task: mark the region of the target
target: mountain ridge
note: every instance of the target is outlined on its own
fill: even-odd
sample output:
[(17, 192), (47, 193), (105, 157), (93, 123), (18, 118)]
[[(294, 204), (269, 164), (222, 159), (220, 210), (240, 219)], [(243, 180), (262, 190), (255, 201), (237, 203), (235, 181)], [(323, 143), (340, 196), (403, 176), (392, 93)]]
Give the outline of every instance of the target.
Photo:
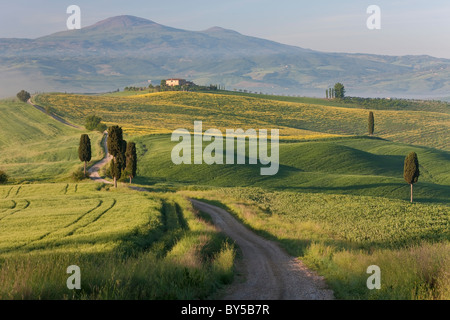
[(62, 31), (34, 39), (0, 39), (0, 71), (9, 76), (6, 86), (23, 89), (15, 81), (14, 75), (21, 82), (27, 74), (39, 80), (42, 87), (48, 90), (80, 92), (91, 92), (108, 91), (115, 88), (141, 84), (150, 80), (157, 82), (161, 79), (172, 77), (186, 78), (200, 84), (217, 83), (231, 88), (278, 93), (323, 96), (325, 89), (337, 82), (343, 82), (349, 94), (356, 95), (391, 96), (396, 94), (407, 96), (416, 95), (447, 96), (450, 89), (450, 60), (421, 55), (390, 56), (372, 54), (323, 52), (279, 43), (274, 41), (244, 35), (236, 31), (215, 26), (202, 31), (192, 31), (174, 28), (146, 19), (128, 15), (122, 15), (105, 19), (79, 30)]

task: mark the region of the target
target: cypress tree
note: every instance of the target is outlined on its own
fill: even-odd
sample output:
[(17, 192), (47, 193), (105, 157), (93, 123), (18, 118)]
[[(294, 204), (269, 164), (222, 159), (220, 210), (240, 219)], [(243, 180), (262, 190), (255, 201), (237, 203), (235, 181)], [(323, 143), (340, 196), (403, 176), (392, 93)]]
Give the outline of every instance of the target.
[(108, 152), (114, 157), (115, 157), (122, 152), (123, 145), (123, 133), (121, 127), (117, 126), (112, 126), (108, 128), (108, 132), (107, 143)]
[(371, 135), (372, 136), (374, 132), (374, 115), (372, 111), (369, 112), (368, 125), (368, 129), (369, 135)]
[(84, 162), (84, 175), (86, 178), (86, 170), (87, 164), (91, 159), (91, 145), (89, 136), (86, 134), (82, 134), (80, 138), (79, 148), (78, 151), (79, 159)]
[(113, 156), (110, 167), (114, 182), (114, 185), (117, 189), (117, 180), (120, 179), (122, 170), (125, 166), (125, 161), (126, 161), (124, 153), (125, 153), (126, 143), (123, 139), (123, 135), (122, 128), (116, 125), (117, 126), (111, 126), (108, 130), (107, 146), (109, 154)]
[(410, 152), (406, 157), (404, 163), (404, 178), (406, 182), (410, 184), (411, 188), (411, 204), (413, 201), (413, 184), (417, 182), (420, 174), (419, 168), (419, 164), (417, 154), (414, 152)]
[(343, 84), (341, 83), (336, 83), (333, 89), (334, 93), (335, 94), (333, 94), (335, 98), (342, 99), (345, 97), (345, 88)]
[(326, 91), (326, 99), (328, 100), (329, 97), (328, 92), (328, 88)]
[(136, 176), (137, 166), (137, 162), (136, 147), (134, 142), (130, 142), (127, 146), (126, 155), (126, 170), (125, 170), (130, 180), (130, 185), (132, 181), (132, 179)]
[(120, 162), (115, 159), (117, 158), (113, 158), (110, 163), (110, 170), (112, 177), (113, 175), (114, 183), (114, 187), (117, 188), (117, 180), (121, 178), (122, 168), (122, 166)]

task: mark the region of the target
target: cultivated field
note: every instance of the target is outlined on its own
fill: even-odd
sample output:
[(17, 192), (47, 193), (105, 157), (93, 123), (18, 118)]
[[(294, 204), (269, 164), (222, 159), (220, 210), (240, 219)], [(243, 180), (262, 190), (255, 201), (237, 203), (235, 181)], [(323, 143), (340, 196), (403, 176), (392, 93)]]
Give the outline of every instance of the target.
[[(197, 217), (189, 203), (180, 197), (156, 195), (120, 188), (116, 190), (105, 189), (102, 184), (84, 183), (80, 184), (44, 184), (0, 186), (0, 227), (2, 231), (0, 238), (0, 299), (192, 299), (205, 298), (222, 285), (231, 281), (234, 255), (234, 247), (212, 227)], [(82, 290), (69, 290), (65, 284), (69, 275), (65, 270), (71, 265), (80, 266), (82, 279)]]
[(103, 157), (100, 142), (102, 138), (101, 134), (75, 129), (58, 122), (32, 106), (27, 104), (2, 100), (0, 104), (0, 170), (5, 170), (14, 182), (19, 183), (23, 182), (50, 181), (65, 181), (70, 177), (71, 173), (81, 167), (78, 157), (78, 146), (81, 133), (89, 133), (92, 147), (92, 162), (97, 161)]
[[(316, 194), (287, 192), (269, 192), (263, 189), (247, 188), (228, 188), (209, 191), (186, 191), (182, 193), (206, 201), (213, 199), (212, 203), (221, 205), (231, 212), (250, 228), (263, 235), (280, 243), (291, 255), (300, 257), (307, 265), (323, 274), (339, 299), (450, 299), (450, 206), (438, 204), (411, 204), (407, 201), (363, 196)], [(367, 277), (366, 270), (369, 265), (378, 265), (382, 271), (382, 290), (368, 290), (366, 284)]]
[[(177, 92), (167, 92), (139, 95), (123, 96), (87, 96), (60, 94), (38, 95), (35, 100), (37, 104), (51, 108), (52, 112), (81, 125), (85, 117), (95, 113), (110, 125), (119, 121), (127, 134), (138, 135), (161, 133), (169, 133), (178, 128), (188, 128), (192, 130), (194, 120), (203, 120), (204, 129), (217, 128), (224, 132), (225, 128), (241, 128), (280, 129), (280, 137), (286, 139), (314, 139), (326, 137), (348, 135), (366, 135), (368, 110), (363, 108), (335, 106), (318, 104), (317, 98), (310, 103), (287, 102), (246, 96), (217, 94)], [(419, 111), (416, 106), (414, 111), (394, 110), (376, 110), (375, 115), (375, 135), (396, 142), (427, 146), (450, 151), (450, 139), (447, 129), (450, 125), (450, 113), (430, 111), (426, 107)]]

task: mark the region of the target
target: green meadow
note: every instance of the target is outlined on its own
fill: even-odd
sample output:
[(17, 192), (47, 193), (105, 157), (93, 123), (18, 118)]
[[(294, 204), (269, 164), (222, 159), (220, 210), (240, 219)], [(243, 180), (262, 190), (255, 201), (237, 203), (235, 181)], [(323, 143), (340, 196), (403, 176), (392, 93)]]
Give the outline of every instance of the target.
[[(0, 187), (0, 225), (5, 231), (0, 238), (0, 297), (13, 299), (42, 298), (107, 299), (111, 298), (152, 299), (206, 298), (213, 296), (217, 289), (232, 281), (236, 247), (204, 219), (204, 214), (195, 212), (185, 197), (195, 197), (224, 207), (255, 232), (280, 243), (291, 255), (298, 257), (324, 277), (338, 299), (450, 299), (450, 135), (450, 112), (448, 104), (429, 101), (382, 101), (368, 100), (342, 101), (308, 98), (266, 96), (233, 92), (205, 93), (167, 92), (150, 94), (79, 95), (55, 93), (35, 96), (34, 101), (54, 114), (81, 126), (87, 116), (96, 114), (108, 125), (123, 126), (125, 139), (137, 143), (138, 171), (132, 185), (146, 188), (149, 192), (131, 191), (123, 185), (117, 190), (89, 181), (77, 183), (70, 180), (71, 173), (83, 167), (76, 154), (81, 133), (90, 133), (94, 157), (90, 164), (102, 158), (101, 134), (67, 127), (29, 105), (11, 101), (0, 101), (0, 168), (10, 176), (10, 183)], [(174, 165), (171, 159), (171, 151), (177, 143), (171, 141), (171, 132), (179, 127), (193, 132), (193, 122), (203, 120), (203, 129), (280, 129), (279, 172), (273, 176), (260, 176), (261, 165)], [(403, 161), (411, 150), (418, 154), (421, 175), (414, 187), (414, 204), (409, 203), (410, 186), (403, 180)], [(66, 274), (59, 269), (77, 263), (83, 265), (88, 285), (76, 294), (65, 287)], [(382, 268), (382, 289), (373, 291), (366, 288), (367, 267), (374, 264)], [(375, 136), (366, 135), (368, 110), (373, 110), (375, 117)], [(20, 265), (21, 283), (13, 276), (16, 265)]]
[[(66, 184), (55, 183), (6, 186), (0, 187), (0, 223), (2, 230), (0, 238), (0, 299), (204, 299), (233, 279), (233, 264), (235, 252), (233, 245), (212, 226), (199, 218), (188, 201), (180, 197), (167, 195), (158, 195), (134, 191), (124, 187), (114, 190), (96, 183)], [(81, 290), (69, 290), (66, 285), (67, 276), (66, 269), (72, 265), (80, 266), (82, 281)]]
[[(80, 168), (77, 150), (81, 133), (89, 133), (65, 125), (56, 121), (47, 115), (30, 105), (19, 102), (2, 100), (0, 104), (0, 148), (1, 152), (0, 161), (0, 170), (6, 171), (12, 181), (17, 183), (42, 181), (46, 182), (65, 181), (70, 177), (72, 172)], [(92, 161), (99, 161), (103, 156), (100, 144), (102, 138), (101, 134), (89, 132), (92, 148)]]

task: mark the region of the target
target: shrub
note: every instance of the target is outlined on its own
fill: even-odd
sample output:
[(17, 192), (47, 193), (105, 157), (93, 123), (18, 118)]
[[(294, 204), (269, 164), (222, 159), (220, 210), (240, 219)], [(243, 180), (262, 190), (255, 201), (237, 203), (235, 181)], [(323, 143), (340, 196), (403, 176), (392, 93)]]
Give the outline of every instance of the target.
[(94, 115), (90, 115), (92, 116), (88, 116), (85, 121), (85, 128), (88, 130), (92, 131), (96, 130), (102, 132), (106, 130), (107, 128), (106, 124), (102, 123), (101, 122), (101, 118)]
[(89, 173), (85, 178), (84, 172), (81, 170), (77, 170), (73, 172), (72, 173), (71, 178), (76, 182), (81, 181), (88, 178), (89, 177)]
[(8, 179), (8, 177), (6, 173), (4, 171), (0, 170), (0, 184), (3, 184), (7, 183)]
[(22, 90), (18, 93), (17, 92), (17, 97), (20, 101), (25, 102), (27, 102), (31, 97), (30, 93), (26, 92), (28, 91)]

